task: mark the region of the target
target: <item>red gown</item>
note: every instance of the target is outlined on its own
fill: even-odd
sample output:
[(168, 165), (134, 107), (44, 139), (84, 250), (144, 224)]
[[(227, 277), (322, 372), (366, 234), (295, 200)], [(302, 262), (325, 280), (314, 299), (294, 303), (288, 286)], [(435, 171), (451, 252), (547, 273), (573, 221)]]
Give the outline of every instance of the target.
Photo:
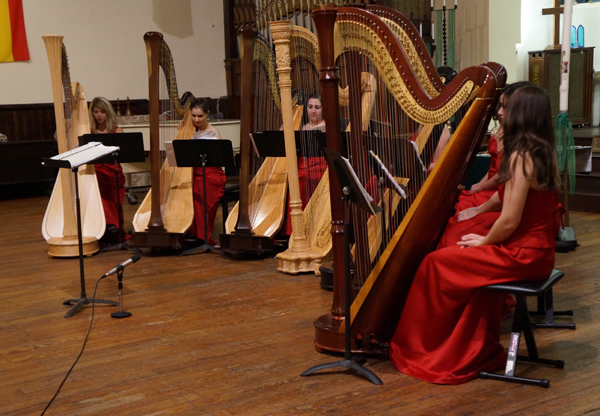
[(504, 368), (506, 353), (499, 341), (500, 333), (501, 311), (506, 296), (479, 289), (485, 286), (504, 282), (546, 279), (554, 266), (555, 250), (557, 192), (541, 191), (529, 189), (521, 221), (514, 233), (502, 244), (481, 246), (463, 249), (458, 246), (451, 246), (430, 253), (419, 267), (390, 347), (390, 359), (399, 371), (432, 383), (447, 384), (461, 384), (478, 377), (479, 371), (494, 371)]
[[(222, 169), (218, 167), (206, 167), (206, 202), (208, 218), (208, 225), (206, 229), (206, 234), (211, 245), (217, 242), (210, 239), (212, 234), (217, 210), (219, 206), (219, 202), (224, 194), (226, 181), (226, 176)], [(203, 171), (201, 167), (193, 168), (193, 189), (194, 211), (194, 221), (189, 232), (195, 235), (200, 239), (205, 241), (204, 213)]]
[[(462, 191), (458, 199), (456, 206), (456, 213), (468, 208), (477, 207), (481, 205), (491, 198), (491, 197), (496, 191), (496, 189), (489, 189), (477, 193), (471, 194), (470, 191)], [(488, 142), (488, 151), (490, 155), (490, 167), (487, 176), (489, 180), (498, 172), (500, 155), (497, 150), (497, 141), (493, 135)]]
[[(95, 164), (96, 175), (107, 226), (112, 225), (118, 228), (124, 235), (122, 203), (125, 196), (125, 179), (121, 165), (117, 162), (117, 170), (119, 197), (119, 201), (117, 201), (115, 170), (114, 164)], [(113, 133), (115, 133), (118, 127), (115, 127)], [(119, 213), (121, 219), (119, 222)]]

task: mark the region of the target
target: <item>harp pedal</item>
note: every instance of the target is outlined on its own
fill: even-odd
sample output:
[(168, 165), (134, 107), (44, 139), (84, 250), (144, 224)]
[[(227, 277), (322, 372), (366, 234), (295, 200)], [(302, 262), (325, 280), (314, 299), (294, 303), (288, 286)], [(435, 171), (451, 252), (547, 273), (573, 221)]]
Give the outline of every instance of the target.
[(386, 354), (389, 349), (389, 343), (385, 342), (378, 341), (375, 336), (375, 334), (370, 334), (369, 338), (367, 339), (360, 334), (357, 334), (355, 343), (358, 349), (362, 350), (368, 353), (382, 354)]

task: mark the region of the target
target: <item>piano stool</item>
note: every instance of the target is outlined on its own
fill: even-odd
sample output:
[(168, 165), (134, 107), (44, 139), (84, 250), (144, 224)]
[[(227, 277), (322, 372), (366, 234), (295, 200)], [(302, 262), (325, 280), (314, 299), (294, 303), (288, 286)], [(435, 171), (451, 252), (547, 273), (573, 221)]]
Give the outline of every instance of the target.
[[(516, 360), (553, 366), (557, 368), (564, 368), (564, 360), (551, 360), (540, 358), (535, 341), (526, 300), (527, 296), (545, 297), (548, 292), (552, 290), (553, 285), (564, 276), (564, 272), (554, 269), (546, 281), (524, 282), (514, 282), (487, 286), (483, 289), (498, 292), (514, 294), (517, 301), (513, 321), (505, 373), (501, 375), (480, 371), (480, 378), (491, 379), (538, 386), (548, 388), (550, 384), (547, 379), (532, 379), (515, 376)], [(527, 346), (528, 356), (517, 355), (522, 332), (525, 337)]]

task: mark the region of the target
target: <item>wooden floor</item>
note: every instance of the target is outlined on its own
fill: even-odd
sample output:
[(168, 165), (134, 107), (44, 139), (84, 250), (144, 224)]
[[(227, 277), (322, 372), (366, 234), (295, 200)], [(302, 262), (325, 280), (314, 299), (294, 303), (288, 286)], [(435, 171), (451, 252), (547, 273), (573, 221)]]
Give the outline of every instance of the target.
[[(47, 414), (60, 415), (304, 415), (323, 414), (346, 415), (468, 415), (472, 414), (573, 415), (600, 415), (600, 370), (598, 354), (600, 342), (600, 214), (571, 213), (571, 221), (581, 245), (574, 253), (557, 255), (557, 266), (567, 274), (554, 290), (556, 307), (574, 309), (577, 330), (535, 330), (541, 355), (567, 361), (564, 370), (521, 364), (517, 370), (523, 376), (548, 378), (552, 383), (549, 389), (479, 379), (460, 386), (433, 385), (398, 373), (389, 361), (369, 360), (367, 366), (381, 378), (384, 386), (375, 386), (361, 377), (343, 372), (300, 377), (300, 373), (312, 366), (339, 359), (316, 353), (313, 347), (313, 320), (330, 309), (331, 293), (321, 290), (314, 275), (291, 276), (278, 273), (274, 259), (241, 262), (215, 254), (151, 257), (147, 252), (139, 262), (125, 269), (124, 309), (133, 313), (129, 319), (111, 319), (114, 307), (96, 307), (93, 327), (86, 350)], [(58, 387), (80, 351), (93, 313), (89, 307), (67, 320), (63, 300), (80, 296), (78, 260), (48, 259), (40, 228), (48, 197), (37, 197), (0, 201), (1, 232), (0, 237), (0, 415), (39, 415)], [(84, 261), (88, 297), (92, 296), (97, 278), (132, 254), (124, 251), (99, 254)], [(96, 298), (118, 300), (116, 277), (112, 276), (101, 281)], [(127, 207), (126, 218), (131, 219), (134, 207)], [(505, 323), (503, 339), (506, 344), (508, 327)]]

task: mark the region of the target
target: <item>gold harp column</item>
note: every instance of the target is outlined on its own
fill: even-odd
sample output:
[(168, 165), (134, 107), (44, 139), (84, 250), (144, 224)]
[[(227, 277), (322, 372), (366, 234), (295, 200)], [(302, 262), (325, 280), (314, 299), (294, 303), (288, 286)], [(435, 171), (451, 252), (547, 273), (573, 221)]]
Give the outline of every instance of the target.
[(321, 261), (321, 256), (311, 250), (308, 243), (306, 226), (302, 209), (302, 202), (300, 196), (293, 115), (291, 88), (292, 88), (289, 44), (291, 36), (291, 26), (290, 21), (276, 21), (269, 23), (275, 47), (276, 60), (283, 117), (283, 128), (285, 140), (286, 158), (290, 198), (289, 204), (291, 209), (292, 233), (293, 244), (291, 248), (277, 255), (278, 261), (278, 270), (285, 273), (295, 274), (301, 272), (317, 272)]

